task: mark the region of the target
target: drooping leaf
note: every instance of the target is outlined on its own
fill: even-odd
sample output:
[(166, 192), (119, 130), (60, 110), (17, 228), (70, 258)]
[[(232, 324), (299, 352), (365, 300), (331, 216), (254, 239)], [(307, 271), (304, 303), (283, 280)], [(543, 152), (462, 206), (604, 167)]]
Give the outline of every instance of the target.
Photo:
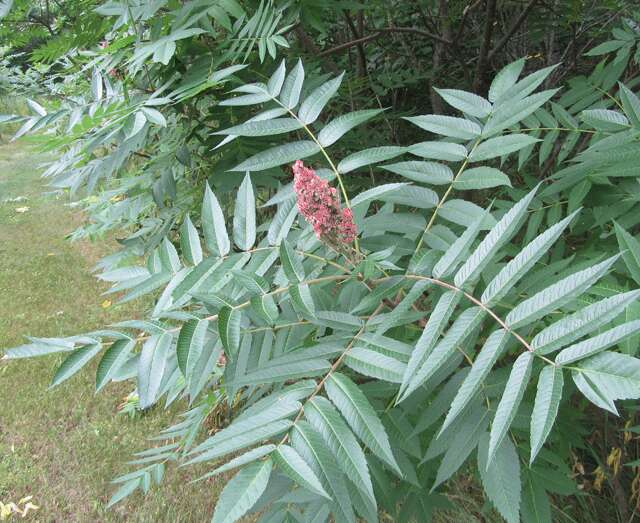
[(242, 315), (241, 311), (228, 306), (221, 308), (218, 314), (218, 330), (220, 338), (225, 349), (231, 355), (235, 355), (238, 350), (240, 342), (240, 326)]
[(99, 353), (102, 348), (101, 344), (96, 344), (92, 345), (88, 345), (77, 349), (70, 354), (63, 362), (57, 370), (50, 385), (50, 389), (65, 381), (71, 377), (84, 367), (93, 357)]
[(480, 439), (478, 450), (478, 465), (484, 489), (488, 497), (507, 523), (520, 523), (519, 515), (521, 500), (521, 487), (520, 466), (516, 449), (509, 438), (504, 439), (495, 454), (495, 458), (489, 463), (487, 459), (489, 444), (489, 435), (487, 434)]
[(581, 362), (577, 367), (573, 367), (572, 377), (581, 392), (591, 401), (597, 405), (617, 415), (617, 411), (614, 402), (620, 399), (637, 399), (640, 395), (640, 360), (628, 355), (606, 351)]
[(322, 483), (323, 487), (334, 501), (331, 505), (335, 520), (355, 523), (355, 514), (347, 490), (345, 478), (334, 456), (327, 447), (319, 434), (306, 421), (300, 421), (294, 427), (291, 434), (292, 446), (313, 470)]
[(538, 379), (537, 390), (531, 421), (531, 448), (530, 465), (534, 460), (550, 433), (556, 418), (562, 394), (564, 380), (562, 368), (549, 365), (544, 367), (540, 374)]
[(355, 437), (341, 416), (329, 401), (321, 397), (315, 397), (305, 404), (305, 417), (322, 437), (337, 459), (338, 464), (349, 479), (355, 483), (357, 487), (366, 494), (370, 502), (375, 506), (376, 502), (365, 456)]
[(342, 414), (353, 431), (366, 446), (378, 457), (393, 468), (398, 474), (402, 474), (392, 452), (386, 432), (378, 416), (364, 394), (351, 380), (341, 373), (333, 372), (325, 383), (327, 394), (332, 402)]
[(173, 335), (169, 332), (157, 336), (153, 336), (147, 340), (143, 345), (138, 366), (138, 380), (137, 385), (140, 403), (140, 407), (144, 409), (154, 404), (157, 399), (161, 389), (162, 380), (168, 365), (169, 354), (173, 339)]
[(503, 329), (498, 329), (491, 334), (488, 338), (474, 362), (469, 373), (463, 382), (456, 396), (453, 401), (440, 431), (441, 434), (457, 417), (471, 400), (477, 393), (485, 379), (504, 350), (509, 336), (509, 333)]
[(280, 470), (297, 484), (304, 488), (325, 498), (332, 499), (322, 486), (320, 481), (314, 472), (301, 457), (296, 450), (287, 445), (279, 445), (273, 454), (273, 459), (276, 465)]
[(189, 379), (196, 363), (199, 359), (203, 349), (208, 325), (208, 320), (189, 320), (183, 324), (178, 336), (176, 349), (178, 365), (184, 377)]
[(246, 466), (228, 482), (223, 490), (217, 503), (212, 523), (232, 523), (239, 520), (257, 501), (266, 489), (272, 470), (273, 462), (269, 458), (262, 461), (257, 461)]
[(180, 230), (180, 242), (182, 254), (189, 263), (193, 265), (198, 265), (202, 260), (202, 249), (198, 233), (189, 216), (187, 215), (184, 220)]
[(131, 339), (118, 339), (106, 350), (98, 366), (96, 376), (96, 393), (100, 391), (116, 374), (121, 367), (128, 359), (132, 351), (136, 344), (136, 341)]
[(525, 351), (514, 362), (501, 399), (498, 405), (492, 424), (487, 460), (490, 464), (507, 433), (519, 407), (530, 377), (534, 357), (530, 351)]
[(230, 249), (230, 244), (226, 228), (224, 215), (215, 194), (211, 190), (208, 184), (205, 184), (205, 190), (204, 199), (202, 207), (202, 224), (205, 242), (206, 246), (212, 254), (219, 256), (223, 256), (227, 255)]
[(239, 188), (236, 198), (236, 202), (233, 221), (233, 228), (234, 242), (238, 248), (245, 251), (252, 248), (256, 239), (256, 219), (255, 198), (250, 176), (248, 173)]

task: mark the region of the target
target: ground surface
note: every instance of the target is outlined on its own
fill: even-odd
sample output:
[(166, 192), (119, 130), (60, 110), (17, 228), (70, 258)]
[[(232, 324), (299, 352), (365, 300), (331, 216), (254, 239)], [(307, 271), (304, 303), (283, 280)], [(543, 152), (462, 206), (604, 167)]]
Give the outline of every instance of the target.
[[(32, 502), (41, 508), (27, 517), (26, 521), (59, 522), (125, 521), (130, 522), (194, 522), (209, 521), (218, 486), (204, 483), (184, 488), (185, 483), (195, 477), (169, 467), (163, 486), (145, 497), (135, 494), (128, 503), (107, 511), (104, 507), (113, 490), (109, 480), (130, 470), (126, 464), (132, 453), (150, 446), (145, 440), (175, 419), (178, 409), (168, 413), (158, 410), (133, 419), (117, 414), (117, 406), (130, 390), (129, 386), (110, 386), (98, 396), (94, 396), (95, 364), (52, 391), (47, 390), (52, 374), (62, 358), (46, 357), (41, 359), (0, 362), (0, 503), (17, 502), (25, 496), (33, 496)], [(40, 166), (47, 158), (25, 145), (1, 145), (0, 153), (0, 350), (23, 343), (23, 335), (62, 336), (77, 334), (101, 327), (120, 319), (137, 317), (138, 304), (103, 307), (106, 298), (100, 294), (106, 289), (89, 273), (95, 262), (112, 247), (108, 242), (71, 244), (63, 238), (83, 219), (63, 201), (42, 194), (45, 190), (39, 177)], [(23, 196), (28, 199), (11, 203), (4, 200)]]

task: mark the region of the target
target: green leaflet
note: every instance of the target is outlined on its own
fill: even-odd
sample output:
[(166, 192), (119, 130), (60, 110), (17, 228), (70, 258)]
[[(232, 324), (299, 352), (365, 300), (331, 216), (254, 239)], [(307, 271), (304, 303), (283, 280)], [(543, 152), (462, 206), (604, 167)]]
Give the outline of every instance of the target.
[(384, 111), (386, 109), (370, 109), (351, 112), (337, 117), (322, 128), (318, 136), (318, 141), (323, 147), (327, 147), (333, 144), (349, 131), (355, 127), (369, 120)]
[(193, 265), (198, 265), (202, 260), (202, 249), (198, 233), (188, 214), (182, 224), (180, 231), (180, 242), (182, 254), (189, 263)]
[(205, 186), (205, 191), (202, 209), (202, 224), (205, 242), (206, 246), (213, 255), (220, 256), (225, 256), (230, 251), (230, 244), (226, 228), (224, 215), (217, 199), (207, 183)]
[(601, 300), (581, 309), (576, 312), (561, 319), (545, 328), (532, 339), (531, 346), (536, 353), (547, 354), (589, 333), (610, 322), (632, 303), (640, 297), (640, 289), (612, 296)]
[(454, 282), (457, 287), (462, 287), (469, 282), (474, 282), (480, 274), (496, 255), (498, 251), (517, 231), (526, 213), (527, 209), (537, 190), (537, 187), (512, 207), (491, 230), (485, 237), (464, 264), (455, 275)]
[(298, 112), (298, 118), (305, 124), (313, 123), (318, 117), (323, 109), (330, 99), (338, 90), (343, 79), (344, 73), (339, 76), (328, 81), (314, 90), (302, 103)]
[(330, 369), (331, 365), (327, 360), (316, 358), (279, 365), (278, 367), (269, 367), (256, 370), (248, 373), (238, 379), (227, 384), (236, 387), (251, 385), (265, 385), (265, 384), (282, 382), (305, 377), (311, 377), (323, 374)]
[(287, 236), (298, 213), (295, 199), (291, 199), (281, 203), (278, 207), (277, 211), (270, 224), (267, 235), (269, 245), (279, 245), (283, 239)]
[(616, 345), (640, 331), (640, 320), (627, 322), (607, 330), (594, 337), (572, 345), (561, 351), (557, 356), (555, 360), (556, 364), (565, 366), (603, 351), (611, 346)]
[[(253, 449), (237, 457), (218, 467), (199, 478), (193, 481), (194, 482), (200, 481), (224, 473), (252, 462), (260, 459), (270, 454), (277, 449), (276, 445), (268, 444)], [(275, 460), (275, 452), (271, 457)]]
[(497, 450), (493, 461), (489, 463), (487, 459), (489, 444), (489, 435), (485, 434), (480, 440), (478, 448), (478, 466), (484, 489), (488, 497), (507, 523), (520, 523), (519, 515), (521, 500), (521, 489), (520, 466), (516, 449), (509, 438), (505, 438)]
[(503, 106), (515, 100), (520, 100), (526, 97), (542, 84), (547, 77), (557, 68), (559, 64), (555, 64), (538, 70), (521, 79), (506, 90), (498, 101), (496, 105)]
[(280, 435), (290, 429), (293, 425), (293, 421), (281, 419), (252, 428), (241, 433), (232, 439), (226, 439), (214, 447), (208, 449), (185, 463), (183, 465), (188, 465), (216, 459), (226, 455), (246, 448), (269, 439)]
[[(429, 209), (437, 206), (439, 199), (438, 194), (428, 188), (408, 185), (404, 184), (389, 184), (386, 186), (380, 186), (357, 196), (361, 196), (367, 193), (368, 199), (376, 191), (376, 199), (386, 202), (399, 204), (422, 209)], [(362, 200), (358, 200), (357, 203), (362, 203)], [(390, 189), (391, 185), (397, 186)]]
[(398, 402), (403, 401), (408, 395), (407, 391), (416, 373), (426, 359), (430, 354), (437, 341), (444, 327), (453, 313), (462, 296), (459, 292), (453, 291), (447, 291), (440, 298), (429, 318), (425, 327), (417, 343), (406, 368), (400, 390), (400, 394)]
[(381, 168), (402, 176), (408, 179), (421, 183), (437, 185), (448, 184), (453, 180), (453, 173), (448, 166), (434, 162), (416, 161), (407, 161), (392, 164), (384, 165)]
[(369, 502), (376, 508), (376, 501), (365, 456), (354, 435), (333, 405), (324, 398), (316, 396), (305, 404), (304, 416), (322, 437), (337, 459), (337, 462), (347, 477), (367, 496)]
[(453, 184), (455, 189), (460, 190), (472, 190), (483, 189), (501, 186), (506, 186), (511, 187), (511, 182), (508, 176), (499, 170), (494, 168), (482, 166), (464, 170), (456, 179)]
[(507, 92), (516, 82), (524, 66), (525, 60), (522, 58), (509, 64), (499, 71), (491, 83), (489, 90), (488, 98), (491, 102), (495, 102), (499, 100), (505, 92)]
[(136, 344), (136, 341), (131, 339), (118, 339), (106, 350), (98, 366), (96, 374), (96, 393), (100, 391), (113, 377), (121, 367), (128, 359), (132, 351)]
[(588, 399), (598, 406), (618, 415), (614, 402), (619, 399), (636, 399), (640, 397), (640, 360), (630, 356), (606, 351), (580, 363), (578, 367), (573, 367), (572, 376), (577, 387)]
[(480, 118), (484, 118), (489, 115), (492, 109), (491, 103), (482, 97), (473, 93), (454, 89), (443, 89), (433, 88), (448, 104), (464, 113)]
[(1, 360), (29, 358), (47, 355), (62, 352), (70, 352), (74, 350), (74, 343), (62, 339), (56, 340), (52, 340), (40, 338), (32, 339), (32, 343), (22, 345), (6, 350)]
[(408, 311), (422, 296), (427, 288), (433, 284), (429, 281), (425, 280), (420, 280), (415, 282), (406, 295), (385, 318), (385, 319), (376, 330), (376, 336), (383, 336), (388, 330), (397, 325), (401, 325), (409, 322), (409, 320), (405, 319)]
[(640, 243), (630, 234), (616, 222), (614, 222), (616, 235), (625, 263), (632, 277), (636, 283), (640, 285)]
[(544, 478), (540, 478), (525, 468), (524, 473), (521, 509), (521, 516), (524, 523), (552, 523), (551, 506), (545, 488), (546, 484)]
[(411, 380), (407, 388), (403, 393), (403, 397), (408, 396), (430, 378), (444, 366), (455, 351), (479, 325), (486, 313), (482, 308), (476, 306), (467, 309), (459, 315), (447, 331), (445, 335), (435, 347), (424, 361)]
[(489, 336), (475, 360), (468, 375), (460, 387), (458, 392), (451, 405), (450, 409), (440, 430), (440, 434), (453, 422), (471, 400), (477, 393), (485, 379), (504, 350), (509, 337), (509, 333), (503, 329), (498, 329)]
[(87, 364), (102, 348), (102, 344), (95, 344), (93, 345), (88, 345), (77, 349), (70, 354), (62, 363), (57, 370), (50, 384), (50, 389), (67, 380), (75, 374)]
[(217, 503), (212, 523), (232, 523), (239, 520), (255, 503), (266, 489), (272, 470), (272, 463), (271, 459), (265, 459), (267, 460), (255, 462), (245, 467), (233, 478), (228, 482), (223, 490)]
[(482, 161), (508, 155), (530, 145), (540, 140), (527, 134), (514, 133), (489, 139), (480, 143), (469, 155), (469, 162), (475, 162)]
[(496, 107), (482, 130), (482, 134), (484, 138), (488, 138), (512, 126), (528, 116), (535, 111), (555, 95), (559, 89), (551, 89), (523, 98), (514, 98), (498, 105)]
[(294, 251), (288, 241), (284, 240), (280, 245), (279, 251), (283, 269), (287, 277), (291, 283), (295, 284), (303, 281), (305, 277), (305, 274), (301, 259)]
[(365, 166), (387, 160), (395, 157), (405, 152), (405, 148), (396, 146), (384, 146), (361, 150), (346, 157), (337, 165), (337, 169), (342, 175)]
[(584, 292), (605, 274), (620, 255), (616, 255), (604, 261), (573, 274), (546, 288), (519, 304), (507, 316), (504, 322), (512, 328), (518, 328), (529, 324), (570, 301)]
[(329, 398), (342, 414), (353, 431), (359, 438), (375, 455), (393, 468), (396, 472), (402, 476), (400, 469), (393, 455), (386, 432), (374, 409), (360, 389), (348, 378), (340, 373), (333, 372), (325, 383), (325, 388)]
[(454, 138), (470, 140), (479, 136), (481, 132), (480, 126), (474, 122), (461, 118), (438, 115), (423, 115), (425, 116), (405, 117), (404, 119), (425, 130), (438, 134)]
[(289, 292), (292, 302), (296, 311), (306, 317), (313, 317), (315, 314), (315, 304), (308, 285), (302, 283), (297, 285), (293, 285), (289, 288)]
[(305, 158), (314, 154), (320, 151), (320, 147), (316, 142), (308, 140), (303, 140), (276, 146), (256, 154), (232, 168), (231, 171), (247, 172), (260, 171), (279, 166), (287, 163), (291, 163), (296, 160)]
[(619, 94), (627, 117), (633, 126), (640, 129), (640, 99), (629, 89), (621, 83), (619, 83)]
[(482, 294), (481, 301), (489, 307), (501, 299), (535, 264), (550, 248), (553, 244), (579, 211), (578, 210), (573, 213), (541, 234), (532, 241), (495, 276)]
[(537, 390), (531, 421), (531, 449), (530, 464), (532, 464), (551, 431), (556, 418), (562, 394), (564, 380), (562, 368), (548, 365), (544, 367), (540, 374), (538, 379)]
[(490, 465), (497, 451), (506, 435), (520, 405), (525, 390), (529, 382), (534, 356), (530, 351), (526, 351), (517, 358), (513, 365), (502, 396), (497, 408), (492, 424), (487, 460)]
[(303, 65), (301, 60), (299, 59), (291, 72), (285, 78), (280, 94), (280, 101), (287, 109), (292, 109), (298, 104), (305, 76)]
[(453, 437), (438, 468), (436, 478), (430, 492), (432, 492), (441, 484), (447, 480), (460, 468), (467, 458), (473, 451), (486, 431), (489, 423), (489, 413), (487, 409), (477, 409), (468, 416)]
[(235, 357), (239, 347), (240, 339), (240, 325), (242, 317), (242, 312), (228, 306), (223, 306), (218, 313), (218, 332), (223, 345), (229, 356)]
[(185, 379), (189, 380), (195, 365), (201, 355), (209, 322), (206, 320), (189, 320), (183, 324), (178, 336), (176, 348), (178, 365)]
[(485, 213), (483, 209), (474, 203), (465, 200), (457, 199), (452, 199), (446, 201), (440, 208), (439, 216), (453, 223), (464, 226), (477, 220), (481, 220), (481, 228), (488, 229), (495, 225), (495, 220), (491, 214)]
[(447, 276), (455, 269), (457, 265), (467, 254), (470, 247), (473, 243), (483, 224), (490, 211), (490, 207), (484, 211), (483, 216), (479, 219), (474, 221), (468, 226), (463, 234), (453, 243), (449, 247), (435, 265), (433, 269), (433, 276), (436, 278), (443, 278)]
[(272, 75), (269, 80), (267, 84), (267, 89), (270, 95), (275, 98), (279, 95), (283, 86), (285, 78), (286, 70), (286, 64), (284, 58), (276, 70)]
[(396, 359), (379, 353), (375, 351), (359, 347), (353, 347), (347, 354), (344, 361), (346, 365), (360, 374), (382, 380), (394, 383), (401, 383), (402, 381), (406, 365)]
[(161, 383), (168, 366), (169, 354), (173, 339), (173, 335), (167, 332), (158, 336), (151, 336), (143, 345), (138, 366), (138, 377), (137, 386), (140, 403), (140, 407), (144, 409), (149, 407), (155, 403), (160, 392)]
[(449, 142), (434, 141), (430, 142), (422, 142), (409, 146), (407, 150), (409, 153), (423, 158), (456, 162), (464, 160), (467, 156), (467, 149), (462, 145)]
[(239, 249), (246, 251), (252, 248), (256, 239), (256, 220), (255, 199), (250, 176), (248, 173), (239, 188), (236, 198), (236, 202), (233, 220), (233, 228), (234, 242)]
[(606, 109), (583, 110), (579, 117), (586, 123), (596, 129), (604, 131), (618, 131), (629, 127), (629, 122), (625, 116), (620, 112)]
[(216, 135), (221, 135), (244, 136), (251, 137), (268, 136), (286, 133), (302, 128), (302, 123), (293, 118), (276, 118), (274, 119), (248, 121), (242, 124), (228, 128), (224, 130), (212, 133)]
[(341, 471), (333, 455), (326, 446), (319, 434), (306, 421), (299, 421), (294, 427), (291, 433), (292, 446), (307, 463), (315, 473), (322, 483), (323, 487), (334, 501), (331, 505), (336, 520), (355, 523), (355, 515), (348, 494), (344, 475)]
[(390, 184), (384, 184), (362, 192), (357, 195), (351, 200), (352, 208), (359, 206), (374, 200), (380, 199), (384, 196), (388, 196), (393, 193), (409, 185), (406, 183), (392, 183)]
[(320, 481), (314, 472), (301, 457), (296, 450), (287, 445), (279, 445), (276, 449), (272, 456), (275, 463), (280, 470), (297, 484), (304, 488), (325, 498), (332, 499), (322, 486)]

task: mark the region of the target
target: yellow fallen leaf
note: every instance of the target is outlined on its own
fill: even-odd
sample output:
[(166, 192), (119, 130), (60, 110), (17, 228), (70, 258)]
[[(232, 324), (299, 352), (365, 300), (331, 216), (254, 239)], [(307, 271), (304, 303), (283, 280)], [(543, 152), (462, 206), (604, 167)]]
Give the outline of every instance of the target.
[(29, 211), (29, 207), (25, 207), (27, 206), (23, 207), (19, 207), (14, 210), (18, 213), (24, 213), (28, 211)]
[(22, 512), (22, 518), (26, 517), (29, 511), (36, 511), (40, 508), (34, 504), (30, 502), (29, 502), (23, 507)]
[(105, 309), (111, 306), (112, 304), (113, 303), (109, 300), (106, 300), (102, 302), (101, 306)]

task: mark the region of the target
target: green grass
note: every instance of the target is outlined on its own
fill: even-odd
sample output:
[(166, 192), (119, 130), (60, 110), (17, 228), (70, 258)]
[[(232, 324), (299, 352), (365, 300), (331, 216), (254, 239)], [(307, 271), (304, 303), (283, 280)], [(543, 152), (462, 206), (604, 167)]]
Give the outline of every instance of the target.
[[(131, 470), (126, 464), (132, 453), (152, 446), (146, 440), (174, 420), (183, 405), (167, 411), (157, 409), (132, 419), (117, 413), (117, 406), (131, 389), (131, 384), (112, 385), (94, 397), (95, 364), (52, 391), (46, 390), (60, 357), (46, 357), (41, 359), (0, 362), (0, 502), (15, 502), (28, 495), (40, 509), (25, 520), (48, 522), (126, 521), (131, 522), (207, 522), (211, 516), (219, 488), (217, 483), (185, 484), (196, 477), (196, 471), (169, 467), (163, 484), (144, 497), (139, 494), (108, 511), (104, 507), (114, 489), (109, 483), (113, 477)], [(96, 261), (114, 246), (105, 241), (98, 244), (68, 242), (63, 238), (81, 222), (82, 216), (53, 197), (41, 194), (46, 190), (39, 176), (40, 164), (47, 158), (26, 145), (0, 145), (0, 350), (23, 343), (24, 335), (47, 336), (67, 336), (95, 329), (124, 318), (140, 317), (143, 311), (137, 303), (102, 308), (105, 287), (89, 273)], [(6, 199), (24, 195), (29, 200), (13, 203), (1, 203)], [(28, 212), (18, 213), (16, 208), (29, 207)]]

